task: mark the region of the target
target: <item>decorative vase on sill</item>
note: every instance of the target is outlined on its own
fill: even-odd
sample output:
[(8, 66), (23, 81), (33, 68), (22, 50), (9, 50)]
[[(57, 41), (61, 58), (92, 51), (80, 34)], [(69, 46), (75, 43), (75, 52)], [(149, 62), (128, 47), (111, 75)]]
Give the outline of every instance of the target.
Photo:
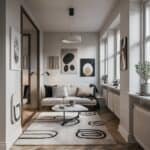
[(145, 83), (141, 84), (141, 94), (145, 96), (150, 96), (150, 83), (148, 81), (150, 78), (150, 62), (148, 61), (143, 62), (145, 63), (140, 63), (135, 66), (136, 67), (136, 71), (143, 80), (144, 82)]
[(108, 75), (106, 74), (102, 76), (102, 80), (104, 83), (104, 84), (108, 83)]

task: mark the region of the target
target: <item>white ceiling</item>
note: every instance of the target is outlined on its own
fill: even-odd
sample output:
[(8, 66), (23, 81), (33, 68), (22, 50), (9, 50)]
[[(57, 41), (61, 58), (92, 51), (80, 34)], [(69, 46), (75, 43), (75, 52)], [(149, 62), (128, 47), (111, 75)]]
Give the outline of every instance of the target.
[[(68, 31), (75, 32), (95, 32), (99, 31), (111, 10), (114, 6), (117, 0), (26, 0), (27, 3), (30, 8), (33, 12), (35, 17), (37, 18), (40, 23), (40, 24), (44, 31), (51, 32), (70, 32)], [(74, 7), (75, 9), (75, 16), (73, 17), (69, 17), (68, 14), (68, 8), (70, 7)]]

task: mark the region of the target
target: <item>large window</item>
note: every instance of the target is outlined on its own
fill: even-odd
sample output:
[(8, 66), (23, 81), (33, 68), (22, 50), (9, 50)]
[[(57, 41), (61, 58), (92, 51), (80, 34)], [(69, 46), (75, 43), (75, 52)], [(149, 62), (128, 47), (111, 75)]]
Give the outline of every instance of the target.
[(103, 39), (101, 42), (100, 51), (100, 73), (101, 77), (106, 74), (107, 74), (107, 56), (106, 58), (107, 52), (107, 39)]
[(118, 29), (110, 30), (105, 38), (101, 40), (100, 51), (100, 77), (101, 77), (106, 74), (108, 75), (108, 83), (112, 84), (111, 83), (116, 79), (119, 80), (120, 78), (120, 30), (117, 28)]
[(144, 30), (145, 28), (144, 37), (144, 46), (145, 44), (144, 51), (144, 60), (149, 61), (150, 61), (150, 1), (146, 1), (145, 4), (144, 19), (144, 25), (145, 23)]
[(116, 78), (117, 80), (120, 79), (120, 30), (117, 30), (116, 35), (116, 50), (117, 48), (116, 55)]
[(115, 47), (115, 38), (113, 30), (112, 32), (111, 30), (108, 34), (108, 56), (107, 54), (108, 61), (107, 59), (108, 67), (108, 82), (111, 83), (112, 83), (114, 79), (115, 72), (114, 68), (115, 70), (114, 66), (115, 60), (115, 49), (114, 51)]

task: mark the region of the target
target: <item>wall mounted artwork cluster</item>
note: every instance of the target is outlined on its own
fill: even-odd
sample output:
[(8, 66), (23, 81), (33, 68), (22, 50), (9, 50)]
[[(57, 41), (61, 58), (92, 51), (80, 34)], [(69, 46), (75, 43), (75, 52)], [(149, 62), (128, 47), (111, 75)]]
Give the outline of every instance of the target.
[[(80, 66), (78, 67), (78, 62), (77, 64), (78, 58), (78, 51), (75, 47), (75, 49), (74, 49), (65, 48), (61, 49), (61, 73), (64, 74), (77, 74), (77, 71), (79, 67), (80, 75), (82, 77), (94, 77), (95, 75), (95, 59), (91, 58), (81, 58), (79, 64), (80, 62)], [(48, 59), (48, 69), (59, 69), (59, 56), (49, 56)]]
[(67, 74), (76, 74), (77, 72), (77, 49), (62, 49), (61, 52), (61, 72)]

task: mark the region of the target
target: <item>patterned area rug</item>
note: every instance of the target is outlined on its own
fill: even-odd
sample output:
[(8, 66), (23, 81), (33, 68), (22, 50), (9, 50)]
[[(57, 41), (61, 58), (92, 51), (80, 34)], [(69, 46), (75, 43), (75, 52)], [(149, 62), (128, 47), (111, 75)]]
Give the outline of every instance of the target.
[[(43, 112), (39, 114), (39, 116), (34, 120), (33, 120), (31, 124), (18, 139), (15, 144), (19, 146), (22, 145), (26, 146), (27, 145), (95, 145), (112, 144), (116, 144), (115, 140), (113, 138), (109, 132), (107, 130), (104, 124), (101, 124), (100, 126), (96, 125), (98, 126), (91, 125), (93, 121), (93, 125), (96, 121), (101, 121), (100, 116), (96, 113), (87, 114), (83, 113), (80, 114), (79, 123), (70, 122), (69, 125), (62, 126), (63, 113), (59, 112)], [(68, 113), (70, 112), (66, 113), (67, 118), (71, 118), (77, 115), (75, 114), (77, 113)], [(91, 124), (89, 124), (90, 121)]]

